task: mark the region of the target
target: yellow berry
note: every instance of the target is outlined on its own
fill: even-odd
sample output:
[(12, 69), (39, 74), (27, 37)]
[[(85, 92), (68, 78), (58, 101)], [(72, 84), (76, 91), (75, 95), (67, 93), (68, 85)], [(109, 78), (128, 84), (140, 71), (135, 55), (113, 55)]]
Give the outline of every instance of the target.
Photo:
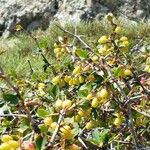
[(127, 76), (131, 76), (132, 74), (132, 73), (130, 69), (125, 69), (124, 71), (124, 75)]
[(53, 129), (55, 129), (57, 126), (57, 122), (52, 122), (50, 127)]
[(62, 107), (63, 109), (67, 109), (71, 107), (72, 103), (72, 101), (70, 100), (65, 100), (64, 102), (63, 100)]
[(129, 41), (123, 41), (121, 45), (121, 46), (126, 47), (130, 46), (129, 45)]
[(7, 142), (6, 143), (2, 143), (0, 146), (0, 150), (10, 150), (11, 148)]
[(76, 115), (74, 119), (76, 123), (77, 122), (80, 122), (81, 120), (81, 116), (80, 115)]
[(44, 124), (47, 126), (51, 126), (51, 125), (53, 121), (51, 117), (46, 117), (44, 120)]
[(98, 97), (100, 97), (100, 99), (107, 99), (109, 95), (108, 91), (104, 88), (102, 89), (98, 92)]
[(69, 146), (68, 146), (66, 150), (80, 150), (80, 147), (78, 145), (74, 144), (73, 144)]
[(92, 101), (91, 106), (94, 108), (98, 107), (99, 103), (99, 100), (96, 98), (95, 97)]
[(55, 107), (59, 109), (63, 108), (62, 107), (63, 101), (58, 99), (55, 103)]
[(44, 89), (38, 89), (37, 92), (38, 95), (42, 97), (45, 96), (46, 93), (42, 90)]
[(75, 75), (81, 73), (82, 69), (81, 66), (76, 66), (78, 67), (74, 67), (76, 68), (74, 69), (72, 74)]
[(86, 98), (87, 100), (91, 100), (93, 97), (92, 93), (89, 93)]
[(85, 80), (83, 76), (79, 76), (79, 81), (80, 83), (84, 83)]
[(118, 34), (122, 31), (121, 27), (118, 26), (116, 27), (114, 32)]
[(2, 142), (7, 142), (13, 139), (10, 135), (3, 135), (1, 139)]
[(73, 134), (70, 126), (66, 125), (60, 128), (61, 134), (63, 137), (63, 138), (68, 139), (72, 139), (73, 138)]
[(57, 76), (53, 78), (52, 81), (53, 84), (56, 85), (60, 82), (60, 76)]
[(93, 55), (95, 56), (92, 56), (91, 60), (94, 62), (96, 62), (100, 59), (99, 58), (97, 55)]
[(150, 65), (146, 65), (144, 69), (144, 71), (148, 72), (149, 74), (150, 72)]
[(10, 148), (15, 149), (19, 147), (19, 143), (18, 142), (14, 140), (10, 140), (9, 142), (8, 140), (8, 146), (9, 144)]
[(73, 80), (73, 84), (75, 85), (79, 85), (80, 83), (79, 79), (76, 77), (74, 77)]
[(114, 124), (116, 127), (120, 127), (123, 121), (123, 120), (120, 116), (119, 118), (115, 118), (114, 123)]
[(54, 51), (55, 54), (59, 53), (60, 51), (61, 53), (61, 48), (55, 48)]
[(68, 83), (71, 79), (71, 76), (65, 76), (64, 79), (64, 81)]
[(108, 37), (104, 35), (105, 36), (103, 36), (97, 41), (101, 44), (104, 44), (109, 42), (109, 41)]
[(38, 83), (38, 88), (43, 89), (45, 88), (45, 84), (43, 83)]
[(94, 127), (94, 123), (91, 121), (87, 123), (85, 127), (88, 131), (89, 130), (93, 128)]
[(74, 79), (71, 79), (68, 84), (71, 86), (72, 85), (74, 85), (73, 80)]
[(120, 38), (120, 41), (124, 42), (122, 41), (128, 41), (128, 38), (124, 36)]

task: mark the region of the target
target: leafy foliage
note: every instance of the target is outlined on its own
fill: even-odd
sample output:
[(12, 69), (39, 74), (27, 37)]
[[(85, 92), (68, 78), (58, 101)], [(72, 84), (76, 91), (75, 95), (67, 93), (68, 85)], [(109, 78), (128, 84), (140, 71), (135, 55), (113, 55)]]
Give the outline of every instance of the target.
[[(138, 56), (128, 38), (123, 35), (123, 30), (116, 19), (112, 14), (108, 14), (105, 18), (109, 28), (109, 33), (100, 37), (91, 47), (82, 40), (80, 36), (71, 33), (60, 27), (59, 28), (65, 36), (59, 36), (51, 47), (52, 51), (48, 54), (49, 42), (43, 38), (39, 43), (32, 33), (24, 32), (37, 44), (34, 49), (39, 58), (35, 60), (35, 63), (41, 63), (39, 71), (35, 66), (32, 61), (28, 61), (30, 69), (28, 72), (28, 77), (21, 78), (15, 73), (11, 72), (10, 76), (6, 74), (1, 68), (0, 73), (1, 83), (0, 87), (2, 90), (0, 105), (1, 105), (0, 118), (1, 123), (0, 130), (1, 135), (0, 150), (22, 149), (29, 150), (36, 150), (63, 149), (68, 150), (91, 149), (108, 149), (110, 146), (117, 149), (136, 149), (143, 148), (150, 145), (149, 134), (150, 85), (150, 81), (149, 77), (150, 69), (150, 59), (149, 50), (138, 51)], [(17, 31), (24, 29), (20, 25)], [(136, 59), (141, 60), (136, 66)], [(73, 42), (70, 36), (73, 36)], [(35, 56), (35, 53), (30, 54)]]

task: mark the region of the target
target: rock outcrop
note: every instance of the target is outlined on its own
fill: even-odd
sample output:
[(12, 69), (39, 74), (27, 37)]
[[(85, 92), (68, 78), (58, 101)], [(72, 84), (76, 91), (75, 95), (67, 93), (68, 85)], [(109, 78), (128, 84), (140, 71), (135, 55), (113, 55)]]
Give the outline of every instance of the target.
[(113, 12), (116, 15), (121, 16), (134, 20), (142, 19), (146, 19), (150, 20), (150, 0), (0, 0), (0, 35), (12, 32), (15, 32), (14, 28), (17, 23), (20, 23), (25, 29), (29, 30), (33, 30), (39, 28), (46, 29), (53, 20), (57, 20), (61, 22), (61, 23), (72, 22), (79, 22), (83, 20), (87, 21), (95, 19), (101, 19), (105, 14), (109, 12)]

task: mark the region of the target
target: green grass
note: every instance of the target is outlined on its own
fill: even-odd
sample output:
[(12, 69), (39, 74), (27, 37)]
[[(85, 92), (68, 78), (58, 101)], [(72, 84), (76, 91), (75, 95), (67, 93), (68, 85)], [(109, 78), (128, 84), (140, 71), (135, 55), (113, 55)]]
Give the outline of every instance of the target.
[[(34, 70), (42, 73), (42, 69), (43, 63), (41, 56), (37, 53), (37, 47), (33, 39), (30, 37), (25, 33), (22, 32), (15, 35), (12, 35), (10, 38), (6, 39), (0, 39), (0, 53), (4, 51), (5, 52), (0, 55), (0, 65), (8, 74), (19, 77), (28, 76), (30, 71), (30, 67), (28, 61), (29, 59), (31, 63)], [(93, 22), (89, 23), (81, 22), (82, 23), (78, 24), (75, 26), (72, 24), (67, 24), (64, 28), (74, 33), (76, 28), (76, 30), (78, 35), (81, 35), (82, 39), (84, 39), (92, 48), (97, 42), (97, 41), (101, 35), (108, 34), (111, 30), (111, 26), (107, 25), (105, 21), (95, 21)], [(52, 53), (53, 47), (54, 42), (56, 41), (58, 36), (68, 36), (70, 41), (72, 42), (74, 38), (70, 36), (65, 33), (55, 26), (54, 22), (46, 31), (42, 31), (39, 29), (38, 31), (34, 31), (32, 34), (37, 38), (39, 42), (41, 47), (47, 47), (48, 49), (48, 53), (46, 53), (46, 56), (50, 63), (51, 61), (55, 62), (50, 55)], [(145, 44), (150, 44), (150, 23), (139, 22), (138, 24), (132, 24), (121, 20), (119, 23), (123, 28), (123, 34), (128, 37), (131, 42), (131, 46), (132, 45), (138, 41), (138, 38), (143, 38)], [(75, 44), (80, 45), (82, 44), (75, 40)]]

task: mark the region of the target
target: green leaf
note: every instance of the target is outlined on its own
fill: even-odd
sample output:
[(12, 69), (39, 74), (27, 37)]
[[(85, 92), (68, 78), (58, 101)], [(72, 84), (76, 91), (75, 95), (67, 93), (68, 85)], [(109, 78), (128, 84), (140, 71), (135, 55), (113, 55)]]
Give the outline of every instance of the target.
[(39, 136), (38, 136), (35, 143), (36, 143), (36, 150), (45, 150), (45, 146), (47, 142), (47, 140), (46, 136), (42, 137), (41, 135)]
[(87, 83), (87, 84), (82, 85), (79, 90), (81, 91), (86, 90), (90, 91), (92, 87), (92, 84), (91, 83)]
[(89, 101), (85, 99), (81, 99), (79, 106), (83, 109), (89, 109), (91, 106), (90, 101)]
[(87, 59), (89, 54), (88, 53), (86, 50), (78, 49), (76, 50), (76, 54), (80, 57)]
[(60, 91), (59, 86), (57, 85), (56, 85), (52, 86), (52, 88), (50, 90), (50, 94), (53, 98), (59, 95)]
[(50, 115), (50, 112), (47, 111), (43, 108), (39, 108), (37, 111), (37, 116), (41, 118), (44, 118)]
[(40, 129), (42, 133), (47, 133), (48, 131), (48, 127), (43, 124), (39, 126)]
[(88, 93), (88, 90), (79, 90), (77, 96), (78, 94), (78, 98), (83, 98), (87, 97)]
[(3, 99), (11, 104), (16, 105), (18, 104), (19, 100), (17, 96), (17, 95), (6, 93), (3, 94)]
[(119, 77), (124, 75), (124, 71), (122, 67), (116, 67), (118, 68), (113, 68), (112, 72), (113, 71), (115, 77)]
[(89, 139), (89, 141), (101, 147), (102, 146), (108, 142), (111, 137), (109, 133), (110, 130), (109, 129), (105, 129), (101, 132), (97, 129), (95, 129), (92, 134), (92, 138)]

